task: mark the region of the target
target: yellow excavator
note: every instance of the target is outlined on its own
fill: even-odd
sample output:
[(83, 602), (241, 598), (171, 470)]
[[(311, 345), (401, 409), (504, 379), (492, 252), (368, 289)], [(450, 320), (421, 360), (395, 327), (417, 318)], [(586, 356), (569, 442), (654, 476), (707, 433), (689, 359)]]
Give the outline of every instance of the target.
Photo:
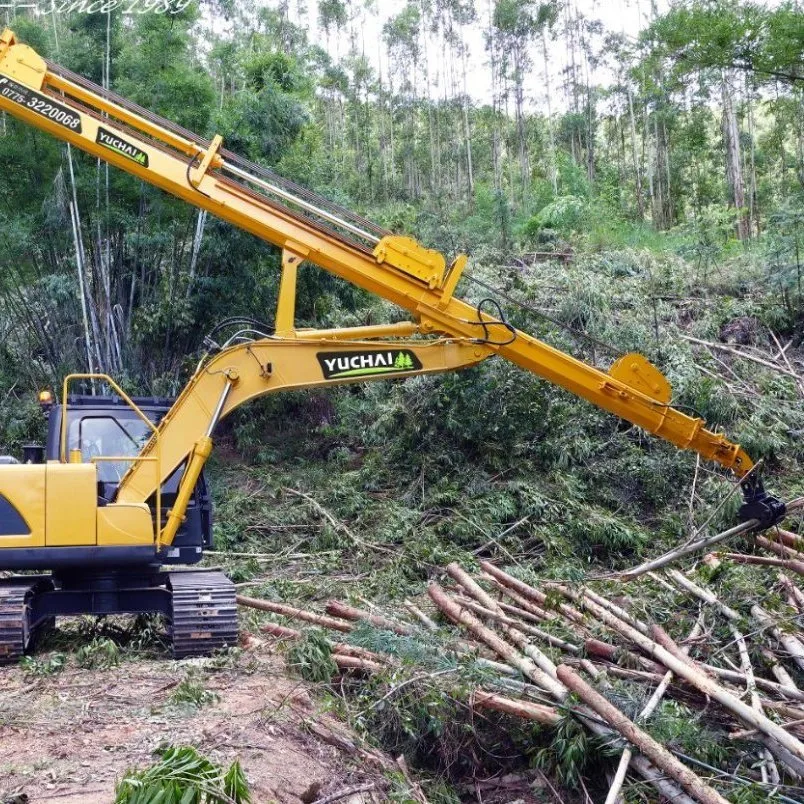
[[(22, 460), (0, 459), (0, 570), (40, 572), (0, 579), (0, 662), (16, 661), (42, 628), (61, 615), (161, 612), (168, 620), (176, 657), (203, 655), (237, 640), (234, 587), (221, 572), (173, 568), (197, 563), (210, 542), (210, 517), (202, 470), (213, 448), (212, 436), (218, 422), (247, 401), (282, 390), (317, 387), (458, 370), (497, 355), (680, 447), (731, 470), (743, 485), (742, 518), (767, 528), (784, 517), (785, 504), (765, 491), (745, 450), (671, 405), (671, 387), (661, 372), (640, 354), (625, 354), (604, 373), (511, 326), (494, 299), (474, 305), (453, 296), (468, 260), (460, 254), (448, 264), (442, 254), (372, 222), (224, 149), (219, 135), (209, 142), (43, 58), (5, 29), (0, 39), (0, 109), (282, 249), (282, 272), (273, 328), (247, 321), (223, 343), (207, 338), (207, 352), (176, 401), (131, 399), (109, 376), (77, 374), (65, 378), (60, 404), (51, 406), (48, 448), (29, 449)], [(338, 329), (299, 329), (294, 326), (297, 271), (306, 260), (410, 312), (409, 322)], [(108, 399), (71, 394), (79, 381), (97, 380), (114, 393)]]

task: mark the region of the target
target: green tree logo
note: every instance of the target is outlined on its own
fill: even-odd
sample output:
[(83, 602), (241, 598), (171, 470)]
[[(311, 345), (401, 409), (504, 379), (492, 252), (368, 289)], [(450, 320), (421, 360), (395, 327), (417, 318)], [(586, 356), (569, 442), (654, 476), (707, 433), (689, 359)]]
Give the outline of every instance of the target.
[(394, 368), (401, 370), (410, 370), (414, 368), (413, 360), (411, 358), (407, 353), (400, 352), (395, 359), (394, 364)]

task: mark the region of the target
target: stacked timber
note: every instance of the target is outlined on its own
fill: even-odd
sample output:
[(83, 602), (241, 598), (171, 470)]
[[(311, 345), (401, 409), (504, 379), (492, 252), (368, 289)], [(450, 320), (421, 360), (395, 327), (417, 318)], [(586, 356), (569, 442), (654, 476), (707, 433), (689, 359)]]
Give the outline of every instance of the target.
[[(469, 692), (467, 702), (476, 711), (491, 710), (554, 728), (565, 716), (574, 718), (593, 734), (621, 747), (619, 760), (613, 765), (607, 804), (621, 801), (624, 784), (651, 785), (659, 797), (677, 802), (726, 802), (722, 792), (742, 783), (758, 785), (773, 800), (800, 801), (799, 795), (786, 796), (804, 776), (804, 693), (794, 679), (804, 668), (804, 638), (798, 628), (798, 616), (804, 614), (804, 593), (787, 573), (780, 572), (775, 593), (785, 599), (791, 616), (781, 617), (759, 601), (746, 601), (739, 612), (725, 603), (699, 578), (672, 568), (646, 572), (640, 583), (656, 584), (687, 609), (698, 607), (697, 619), (685, 634), (678, 633), (674, 616), (654, 623), (628, 603), (629, 581), (607, 579), (607, 596), (596, 581), (578, 585), (548, 581), (530, 583), (493, 563), (481, 561), (472, 574), (454, 563), (446, 567), (440, 580), (429, 585), (426, 602), (408, 602), (391, 614), (330, 600), (322, 614), (263, 600), (239, 596), (239, 604), (334, 632), (330, 647), (335, 665), (343, 672), (377, 673), (399, 665), (392, 649), (358, 647), (349, 641), (359, 627), (441, 646), (459, 661), (471, 661), (484, 668), (483, 682)], [(748, 746), (751, 770), (742, 772), (712, 767), (664, 746), (650, 735), (650, 724), (664, 697), (672, 697), (699, 711), (736, 744)], [(786, 534), (770, 548), (757, 538), (757, 546), (775, 551), (787, 572), (804, 562), (797, 536)], [(613, 685), (638, 686), (644, 706), (626, 713)], [(282, 639), (298, 639), (303, 632), (274, 621), (262, 625), (263, 633)], [(723, 559), (710, 554), (705, 561), (711, 567)]]

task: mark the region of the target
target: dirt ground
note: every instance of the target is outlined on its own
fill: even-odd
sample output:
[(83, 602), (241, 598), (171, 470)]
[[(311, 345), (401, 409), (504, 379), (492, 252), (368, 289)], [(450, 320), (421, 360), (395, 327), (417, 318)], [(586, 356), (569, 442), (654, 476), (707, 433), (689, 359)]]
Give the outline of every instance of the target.
[[(354, 739), (343, 725), (319, 711), (304, 683), (286, 677), (282, 659), (262, 649), (258, 654), (245, 652), (235, 660), (135, 661), (124, 658), (119, 666), (106, 670), (83, 670), (71, 659), (63, 672), (42, 678), (29, 675), (20, 667), (0, 668), (0, 801), (25, 801), (23, 793), (32, 804), (108, 804), (113, 801), (115, 784), (127, 768), (152, 765), (156, 748), (168, 745), (192, 745), (217, 762), (227, 765), (239, 758), (250, 784), (255, 804), (311, 802), (334, 791), (374, 782), (376, 791), (363, 800), (382, 800), (383, 778), (379, 765), (385, 759), (352, 751)], [(188, 676), (218, 698), (199, 708), (176, 701), (176, 689)]]

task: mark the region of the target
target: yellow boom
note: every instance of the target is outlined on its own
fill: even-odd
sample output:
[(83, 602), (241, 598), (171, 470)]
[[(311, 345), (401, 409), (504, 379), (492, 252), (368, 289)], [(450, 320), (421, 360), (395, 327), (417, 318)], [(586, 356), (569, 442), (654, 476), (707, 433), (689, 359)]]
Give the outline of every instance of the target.
[[(639, 354), (624, 355), (605, 373), (508, 325), (502, 319), (453, 296), (468, 258), (459, 254), (449, 266), (442, 255), (407, 237), (396, 235), (229, 152), (222, 148), (221, 136), (207, 142), (42, 58), (7, 29), (0, 38), (0, 109), (283, 249), (283, 272), (274, 336), (257, 335), (252, 342), (223, 350), (201, 366), (159, 428), (161, 475), (157, 479), (153, 462), (135, 461), (119, 486), (118, 503), (141, 504), (182, 464), (187, 465), (183, 490), (189, 495), (209, 448), (213, 424), (248, 399), (276, 390), (459, 368), (496, 354), (683, 449), (690, 449), (744, 478), (754, 464), (740, 446), (705, 428), (705, 422), (671, 407), (671, 386), (659, 370)], [(412, 323), (355, 330), (297, 331), (293, 324), (296, 270), (302, 261), (310, 262), (411, 312)], [(372, 362), (391, 347), (384, 339), (415, 336), (438, 336), (430, 347), (420, 339), (407, 342), (392, 341), (393, 351), (406, 356), (394, 372)], [(179, 499), (162, 535), (168, 545), (182, 513)], [(141, 455), (146, 458), (157, 444), (154, 438)]]

